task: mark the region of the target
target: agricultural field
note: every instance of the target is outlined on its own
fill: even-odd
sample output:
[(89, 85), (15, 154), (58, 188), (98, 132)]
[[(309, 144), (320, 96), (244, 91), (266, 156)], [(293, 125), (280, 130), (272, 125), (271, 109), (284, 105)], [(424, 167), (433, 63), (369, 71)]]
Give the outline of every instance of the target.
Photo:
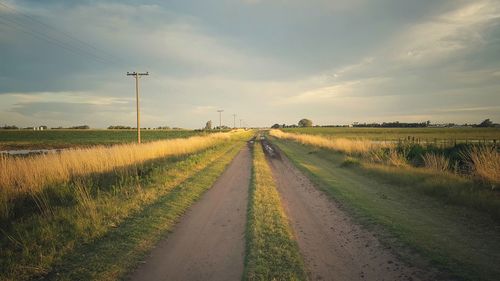
[[(500, 258), (500, 198), (498, 194), (498, 151), (491, 145), (472, 143), (458, 145), (449, 150), (431, 144), (375, 142), (365, 139), (350, 139), (277, 130), (264, 131), (235, 130), (224, 132), (146, 142), (142, 144), (131, 143), (70, 149), (51, 154), (30, 155), (23, 157), (4, 155), (0, 157), (0, 223), (2, 227), (0, 238), (0, 280), (157, 280), (158, 276), (173, 280), (196, 280), (201, 276), (214, 280), (328, 280), (341, 276), (343, 280), (496, 280)], [(452, 165), (451, 154), (462, 158), (459, 169)]]
[[(73, 147), (82, 147), (98, 145), (111, 145), (136, 142), (137, 138), (137, 134), (135, 130), (58, 130), (52, 130), (36, 131), (28, 130), (0, 130), (0, 150), (37, 149), (57, 149)], [(206, 135), (207, 132), (196, 131), (192, 130), (141, 130), (141, 141), (148, 142), (166, 139), (179, 138), (183, 138), (198, 135)]]
[(289, 128), (283, 129), (283, 131), (304, 134), (318, 135), (338, 138), (357, 139), (363, 139), (379, 141), (400, 141), (409, 140), (425, 142), (443, 141), (447, 142), (486, 141), (491, 142), (495, 140), (498, 142), (500, 141), (500, 128), (362, 128), (356, 127), (352, 128), (342, 127), (334, 127), (328, 128), (314, 127), (308, 128)]

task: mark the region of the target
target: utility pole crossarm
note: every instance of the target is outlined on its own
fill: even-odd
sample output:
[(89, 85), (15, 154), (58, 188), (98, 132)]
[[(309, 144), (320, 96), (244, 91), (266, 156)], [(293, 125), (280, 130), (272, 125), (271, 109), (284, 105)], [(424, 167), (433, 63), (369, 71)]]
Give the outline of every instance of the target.
[(132, 72), (127, 72), (127, 76), (145, 76), (149, 75), (149, 72), (142, 73)]

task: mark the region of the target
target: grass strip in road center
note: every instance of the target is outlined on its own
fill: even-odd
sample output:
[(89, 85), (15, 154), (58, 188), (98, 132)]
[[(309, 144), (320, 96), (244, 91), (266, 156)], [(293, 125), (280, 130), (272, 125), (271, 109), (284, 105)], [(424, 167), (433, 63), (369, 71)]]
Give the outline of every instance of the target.
[(269, 166), (265, 158), (263, 150), (261, 145), (259, 143), (254, 147), (253, 158), (252, 180), (250, 194), (247, 227), (247, 253), (244, 280), (307, 280), (306, 274), (296, 241), (295, 241), (287, 218), (281, 205), (281, 201), (276, 188), (276, 184)]

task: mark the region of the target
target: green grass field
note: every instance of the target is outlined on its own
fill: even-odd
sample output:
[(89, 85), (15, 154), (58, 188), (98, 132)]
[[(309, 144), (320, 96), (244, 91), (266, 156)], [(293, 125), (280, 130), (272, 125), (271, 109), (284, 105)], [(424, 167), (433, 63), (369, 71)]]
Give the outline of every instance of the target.
[[(42, 131), (20, 130), (0, 130), (0, 150), (19, 149), (39, 149), (62, 148), (101, 145), (109, 145), (134, 142), (137, 140), (137, 134), (135, 130), (50, 130)], [(141, 138), (143, 142), (165, 139), (190, 137), (190, 136), (207, 134), (207, 132), (188, 130), (141, 130)]]
[(431, 142), (435, 139), (440, 140), (458, 141), (473, 140), (495, 140), (500, 141), (500, 128), (344, 128), (330, 128), (312, 127), (310, 128), (287, 128), (282, 130), (286, 132), (292, 132), (296, 133), (320, 135), (342, 138), (355, 139), (363, 138), (364, 139), (395, 141), (409, 138), (418, 138), (423, 141)]

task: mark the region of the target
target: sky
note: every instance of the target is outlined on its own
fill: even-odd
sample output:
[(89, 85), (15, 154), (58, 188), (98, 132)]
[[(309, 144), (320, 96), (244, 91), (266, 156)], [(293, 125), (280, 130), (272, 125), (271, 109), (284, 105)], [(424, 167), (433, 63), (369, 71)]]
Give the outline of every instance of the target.
[(302, 118), (309, 118), (316, 124), (350, 124), (354, 122), (387, 122), (478, 123), (487, 118), (500, 123), (500, 0), (463, 1), (459, 0), (229, 0), (114, 1), (0, 0), (0, 125), (35, 126), (70, 126), (86, 124), (96, 128), (118, 125), (135, 126), (135, 83), (133, 78), (125, 75), (127, 71), (149, 72), (149, 76), (140, 78), (141, 114), (141, 127), (166, 126), (188, 128), (202, 128), (209, 119), (216, 125), (219, 121), (218, 109), (222, 109), (222, 124), (233, 126), (233, 114), (247, 126), (270, 126), (275, 123), (295, 124)]

